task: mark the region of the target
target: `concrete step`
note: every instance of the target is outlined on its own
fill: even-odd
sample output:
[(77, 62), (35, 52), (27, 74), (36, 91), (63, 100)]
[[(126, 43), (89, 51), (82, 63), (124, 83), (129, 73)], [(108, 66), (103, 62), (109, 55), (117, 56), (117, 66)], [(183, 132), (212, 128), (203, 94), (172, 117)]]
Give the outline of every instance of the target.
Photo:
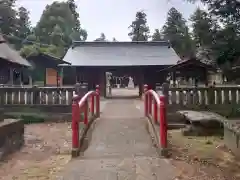
[(182, 123), (174, 123), (170, 122), (169, 124), (168, 122), (168, 130), (179, 129), (185, 128), (186, 126), (186, 124)]
[(176, 113), (169, 113), (167, 114), (167, 118), (168, 122), (175, 123), (181, 123), (185, 124), (187, 121), (185, 117), (185, 116), (175, 112)]

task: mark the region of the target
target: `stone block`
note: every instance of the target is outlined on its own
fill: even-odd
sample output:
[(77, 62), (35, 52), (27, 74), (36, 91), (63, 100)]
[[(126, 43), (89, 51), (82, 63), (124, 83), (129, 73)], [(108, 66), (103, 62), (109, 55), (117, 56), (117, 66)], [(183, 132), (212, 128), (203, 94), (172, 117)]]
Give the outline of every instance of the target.
[(24, 143), (24, 124), (22, 120), (16, 119), (5, 119), (4, 121), (0, 122), (0, 160), (4, 159), (6, 156), (20, 149)]

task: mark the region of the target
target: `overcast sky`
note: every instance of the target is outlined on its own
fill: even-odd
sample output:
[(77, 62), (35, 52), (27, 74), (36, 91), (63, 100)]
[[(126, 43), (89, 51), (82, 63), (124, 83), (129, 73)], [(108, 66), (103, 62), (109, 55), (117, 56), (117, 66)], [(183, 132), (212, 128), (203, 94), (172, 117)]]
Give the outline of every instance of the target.
[[(82, 27), (87, 30), (88, 34), (88, 41), (93, 40), (99, 37), (101, 32), (105, 33), (106, 37), (110, 40), (114, 37), (119, 41), (129, 41), (128, 33), (129, 31), (128, 27), (134, 19), (136, 12), (140, 10), (144, 10), (147, 15), (148, 24), (152, 33), (155, 28), (160, 29), (165, 22), (167, 13), (170, 8), (174, 7), (179, 10), (183, 14), (185, 19), (189, 19), (189, 17), (197, 7), (199, 4), (195, 5), (188, 3), (183, 0), (76, 0), (78, 7), (78, 11), (80, 14), (80, 19)], [(23, 6), (30, 11), (30, 16), (31, 22), (34, 26), (39, 20), (41, 15), (47, 4), (51, 4), (54, 0), (17, 0), (17, 6)]]

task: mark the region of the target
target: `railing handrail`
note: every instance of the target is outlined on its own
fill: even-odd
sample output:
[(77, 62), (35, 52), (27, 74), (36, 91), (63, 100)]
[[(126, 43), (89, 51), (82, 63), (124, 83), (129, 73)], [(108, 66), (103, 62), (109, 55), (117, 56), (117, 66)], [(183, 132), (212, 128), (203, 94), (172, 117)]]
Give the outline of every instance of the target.
[[(166, 114), (165, 99), (164, 95), (158, 95), (157, 92), (151, 89), (148, 89), (148, 85), (144, 85), (144, 93), (145, 97), (144, 100), (145, 112), (145, 116), (152, 120), (157, 124), (159, 124), (160, 131), (159, 136), (159, 140), (160, 140), (159, 144), (161, 148), (162, 155), (164, 155), (166, 151), (167, 147), (167, 127)], [(154, 109), (152, 111), (152, 105)]]
[(160, 102), (159, 95), (156, 93), (157, 92), (151, 89), (149, 90), (148, 90), (144, 93), (149, 94), (153, 95), (151, 96), (154, 97), (154, 99), (156, 102), (158, 107), (160, 107)]
[[(86, 126), (86, 129), (88, 129), (89, 122), (89, 118), (88, 114), (90, 109), (90, 111), (92, 120), (98, 118), (100, 115), (100, 95), (99, 86), (97, 85), (95, 90), (88, 91), (87, 93), (82, 96), (80, 94), (78, 95), (74, 95), (73, 99), (72, 110), (72, 157), (80, 156), (79, 155), (80, 146), (79, 129), (79, 125), (80, 121), (79, 121), (81, 117), (81, 113), (83, 113), (83, 122)], [(89, 110), (88, 102), (89, 98), (91, 101), (91, 105)]]
[[(98, 94), (98, 92), (91, 90), (93, 91), (88, 91), (80, 100), (78, 103), (79, 107), (81, 108), (88, 99), (89, 97), (93, 96), (97, 96)], [(75, 96), (78, 97), (78, 96), (79, 95)]]

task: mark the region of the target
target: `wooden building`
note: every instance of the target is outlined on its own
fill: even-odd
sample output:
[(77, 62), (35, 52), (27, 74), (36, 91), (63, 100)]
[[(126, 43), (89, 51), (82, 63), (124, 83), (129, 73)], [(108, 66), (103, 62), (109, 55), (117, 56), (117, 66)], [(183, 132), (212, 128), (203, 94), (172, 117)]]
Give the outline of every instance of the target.
[(213, 66), (208, 64), (206, 64), (195, 58), (190, 58), (190, 59), (177, 62), (177, 64), (170, 66), (164, 69), (158, 71), (159, 75), (162, 74), (168, 75), (173, 83), (173, 87), (177, 85), (176, 81), (181, 81), (180, 84), (185, 85), (196, 85), (200, 82), (207, 85), (208, 83), (209, 85), (209, 77), (216, 73), (217, 73), (217, 69)]
[(143, 94), (142, 93), (143, 84), (148, 83), (154, 90), (156, 82), (163, 81), (165, 79), (157, 75), (157, 71), (168, 67), (177, 63), (178, 60), (180, 59), (172, 48), (171, 48), (169, 43), (165, 41), (161, 41), (157, 42), (74, 42), (72, 47), (70, 47), (63, 60), (71, 64), (71, 66), (63, 65), (65, 75), (65, 71), (72, 71), (71, 78), (67, 78), (76, 81), (70, 83), (83, 82), (88, 83), (89, 89), (93, 88), (97, 84), (99, 84), (101, 89), (102, 94), (106, 95), (106, 72), (113, 72), (117, 74), (127, 74), (135, 78), (136, 83), (139, 85), (139, 95)]
[(10, 47), (2, 36), (1, 34), (0, 36), (0, 84), (5, 85), (11, 85), (9, 86), (16, 85), (22, 85), (23, 77), (24, 72), (30, 67), (31, 67), (31, 64), (25, 59), (21, 57), (19, 53)]
[(32, 69), (30, 73), (31, 74), (33, 83), (36, 84), (47, 86), (61, 86), (62, 84), (62, 75), (63, 77), (62, 67), (59, 67), (60, 64), (70, 64), (60, 59), (44, 53), (39, 53), (36, 55), (32, 55), (27, 58), (28, 60), (32, 65)]

